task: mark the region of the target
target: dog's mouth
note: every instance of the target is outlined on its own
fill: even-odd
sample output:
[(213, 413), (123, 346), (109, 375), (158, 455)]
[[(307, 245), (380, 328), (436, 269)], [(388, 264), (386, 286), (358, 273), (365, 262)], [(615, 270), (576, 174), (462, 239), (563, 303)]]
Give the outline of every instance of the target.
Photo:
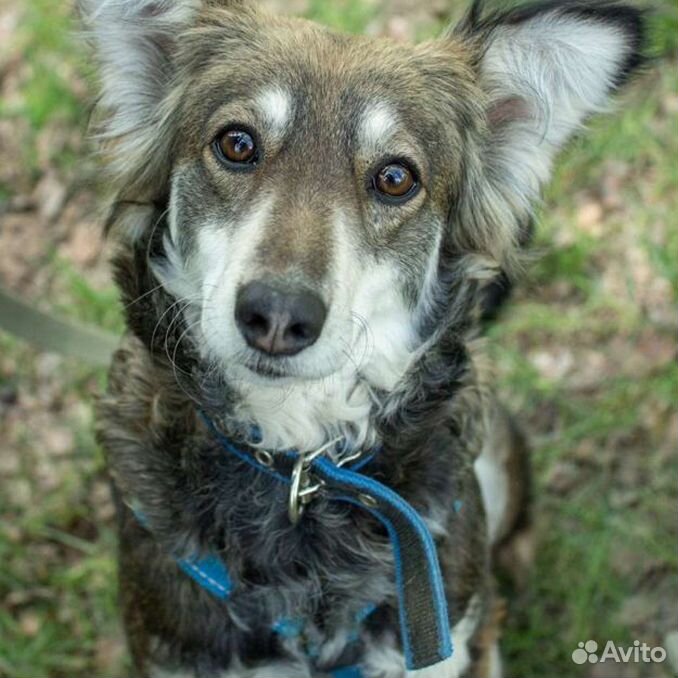
[(282, 379), (293, 376), (290, 372), (281, 365), (265, 359), (258, 359), (245, 362), (244, 365), (248, 370), (257, 376), (275, 380)]
[(290, 384), (298, 382), (308, 382), (329, 377), (337, 372), (337, 367), (333, 365), (331, 370), (314, 370), (312, 366), (298, 363), (286, 357), (274, 358), (261, 354), (253, 353), (242, 357), (235, 363), (230, 363), (234, 368), (237, 364), (240, 369), (236, 369), (236, 374), (245, 381), (251, 381), (262, 384), (273, 381), (279, 384)]
[(322, 350), (319, 355), (303, 352), (299, 355), (273, 355), (246, 347), (232, 353), (226, 351), (218, 353), (209, 350), (202, 354), (208, 363), (223, 366), (225, 376), (235, 382), (241, 382), (245, 385), (255, 386), (291, 386), (297, 383), (307, 383), (330, 378), (337, 378), (346, 374), (350, 356), (349, 351), (335, 352)]

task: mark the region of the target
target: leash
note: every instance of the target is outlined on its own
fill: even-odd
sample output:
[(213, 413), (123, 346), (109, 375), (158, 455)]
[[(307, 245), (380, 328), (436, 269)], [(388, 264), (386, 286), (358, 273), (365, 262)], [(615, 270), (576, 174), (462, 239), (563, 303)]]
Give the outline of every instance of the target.
[(379, 520), (387, 530), (395, 557), (401, 635), (407, 666), (411, 670), (421, 669), (447, 659), (452, 653), (450, 626), (442, 577), (435, 544), (427, 527), (419, 514), (394, 491), (373, 479), (349, 469), (342, 469), (325, 458), (319, 458), (312, 463), (312, 470), (324, 484), (328, 498), (349, 503), (367, 511)]
[[(203, 415), (204, 421), (223, 449), (259, 471), (290, 487), (288, 514), (293, 524), (301, 519), (304, 508), (321, 492), (326, 499), (348, 504), (369, 513), (383, 525), (389, 537), (394, 555), (401, 639), (408, 670), (417, 670), (436, 664), (450, 657), (453, 652), (445, 591), (435, 543), (423, 519), (405, 500), (387, 486), (360, 472), (375, 457), (376, 451), (364, 457), (360, 454), (350, 453), (334, 461), (326, 454), (331, 444), (305, 456), (295, 451), (287, 451), (275, 455), (263, 450), (248, 451), (237, 446), (220, 432), (209, 418)], [(199, 585), (221, 600), (227, 600), (235, 587), (227, 568), (218, 556), (177, 558), (178, 566)], [(283, 619), (276, 622), (272, 628), (287, 637), (294, 631), (301, 636), (304, 621)], [(338, 678), (360, 676), (354, 667), (349, 667), (334, 675)], [(134, 513), (145, 526), (143, 514), (137, 508)], [(369, 615), (364, 613), (361, 622)], [(371, 613), (376, 606), (369, 606)]]
[(74, 357), (98, 367), (108, 366), (119, 340), (113, 335), (88, 326), (65, 320), (37, 310), (25, 302), (11, 295), (0, 287), (0, 329), (8, 332), (45, 350), (59, 353), (70, 357)]

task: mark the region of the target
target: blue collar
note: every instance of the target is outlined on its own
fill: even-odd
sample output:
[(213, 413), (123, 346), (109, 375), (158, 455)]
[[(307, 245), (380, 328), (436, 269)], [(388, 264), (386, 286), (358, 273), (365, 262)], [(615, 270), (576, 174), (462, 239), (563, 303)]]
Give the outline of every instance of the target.
[[(210, 419), (203, 415), (204, 421), (223, 449), (253, 467), (290, 487), (288, 512), (293, 523), (301, 518), (304, 507), (319, 493), (329, 500), (347, 503), (369, 513), (382, 523), (390, 538), (394, 556), (402, 643), (408, 670), (417, 670), (436, 664), (450, 657), (453, 652), (450, 631), (450, 622), (442, 577), (435, 544), (423, 519), (403, 498), (386, 486), (359, 472), (378, 454), (374, 452), (362, 458), (347, 454), (335, 462), (321, 452), (303, 455), (296, 451), (271, 454), (266, 451), (241, 449), (222, 434)], [(177, 558), (178, 566), (202, 587), (219, 599), (226, 601), (234, 590), (234, 584), (223, 561), (216, 555)], [(356, 668), (335, 670), (335, 675), (361, 675)], [(277, 620), (272, 628), (291, 628), (289, 620)], [(142, 512), (134, 511), (142, 524), (146, 523)]]

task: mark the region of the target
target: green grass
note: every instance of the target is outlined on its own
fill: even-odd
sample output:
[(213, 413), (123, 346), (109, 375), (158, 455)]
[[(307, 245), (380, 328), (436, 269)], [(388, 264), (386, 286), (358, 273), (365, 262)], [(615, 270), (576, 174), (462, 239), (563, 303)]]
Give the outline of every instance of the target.
[(17, 114), (26, 116), (32, 127), (40, 130), (48, 120), (54, 120), (57, 116), (68, 122), (73, 122), (79, 119), (81, 110), (78, 100), (72, 93), (66, 82), (47, 65), (40, 65), (32, 74), (24, 90), (24, 105)]
[[(512, 600), (510, 621), (503, 641), (512, 675), (528, 678), (557, 675), (561, 678), (575, 678), (584, 674), (568, 658), (579, 641), (610, 639), (621, 645), (630, 645), (635, 638), (631, 630), (622, 624), (618, 614), (636, 585), (633, 576), (614, 568), (630, 546), (637, 555), (638, 563), (659, 562), (675, 574), (678, 567), (674, 527), (669, 518), (675, 507), (674, 479), (678, 476), (678, 461), (662, 461), (656, 451), (662, 441), (643, 429), (642, 406), (671, 417), (678, 392), (678, 366), (672, 364), (641, 381), (618, 376), (605, 381), (594, 394), (575, 394), (558, 380), (542, 378), (520, 352), (505, 352), (502, 347), (513, 338), (510, 331), (496, 329), (494, 350), (505, 376), (502, 387), (522, 413), (537, 419), (544, 410), (558, 412), (557, 431), (545, 433), (535, 440), (533, 459), (537, 490), (535, 511), (538, 541), (534, 570), (528, 591)], [(633, 488), (636, 497), (633, 506), (616, 506), (612, 501), (616, 472), (605, 465), (618, 461), (594, 458), (599, 467), (582, 466), (577, 484), (565, 496), (552, 494), (545, 482), (556, 464), (570, 457), (584, 445), (602, 451), (610, 448), (614, 440), (643, 436), (646, 447), (635, 461), (640, 487)], [(535, 330), (541, 330), (540, 318), (535, 317)], [(631, 448), (628, 454), (639, 455), (640, 451)]]
[[(602, 274), (626, 251), (625, 226), (633, 226), (630, 245), (645, 254), (654, 279), (666, 279), (675, 302), (678, 298), (678, 194), (678, 161), (666, 149), (676, 148), (676, 115), (665, 112), (665, 101), (678, 94), (678, 9), (673, 2), (660, 2), (652, 18), (653, 51), (658, 60), (625, 98), (618, 113), (598, 119), (572, 146), (559, 163), (538, 224), (537, 247), (542, 253), (516, 300), (489, 333), (489, 349), (499, 375), (501, 394), (526, 423), (533, 436), (536, 497), (535, 511), (538, 545), (534, 570), (526, 589), (513, 595), (503, 645), (511, 678), (578, 678), (584, 675), (569, 659), (578, 642), (592, 638), (626, 644), (634, 638), (618, 613), (639, 585), (636, 571), (655, 561), (675, 578), (678, 568), (675, 528), (677, 460), (664, 452), (664, 435), (678, 395), (678, 368), (673, 360), (636, 375), (613, 351), (637, 351), (648, 331), (661, 341), (673, 332), (653, 319), (652, 308), (636, 302), (637, 285), (631, 275), (622, 290), (615, 293), (605, 286)], [(0, 606), (0, 677), (12, 678), (123, 676), (124, 659), (102, 657), (102, 642), (120, 636), (115, 587), (115, 540), (110, 521), (97, 518), (91, 492), (104, 480), (103, 459), (93, 439), (91, 407), (77, 417), (72, 403), (90, 403), (104, 376), (66, 360), (55, 369), (64, 407), (61, 423), (74, 433), (74, 447), (62, 461), (46, 468), (59, 482), (45, 483), (39, 431), (21, 423), (15, 435), (19, 468), (7, 492), (0, 492), (0, 599), (12, 603)], [(84, 130), (86, 115), (83, 96), (72, 80), (90, 77), (71, 34), (73, 26), (65, 4), (49, 0), (28, 0), (18, 37), (27, 68), (19, 105), (10, 108), (0, 102), (0, 117), (26, 121), (31, 129), (25, 151), (26, 166), (34, 166), (38, 134), (56, 123)], [(114, 331), (122, 329), (121, 312), (113, 290), (97, 290), (71, 265), (54, 255), (45, 262), (58, 284), (47, 300), (60, 312)], [(621, 188), (624, 212), (605, 217), (605, 230), (599, 235), (575, 227), (580, 196), (594, 190), (616, 164), (630, 168)], [(575, 365), (589, 351), (616, 359), (614, 370), (584, 388), (537, 368), (533, 353), (553, 349), (573, 351)], [(13, 370), (0, 371), (0, 388), (35, 396), (45, 385), (35, 353), (0, 335), (0, 356), (16, 364)], [(380, 2), (311, 0), (308, 16), (344, 31), (359, 32), (379, 16)], [(563, 461), (575, 466), (578, 480), (565, 496), (551, 489), (550, 477)], [(76, 165), (81, 151), (65, 149), (60, 163)], [(0, 186), (0, 205), (12, 195), (13, 186)], [(421, 26), (420, 37), (432, 35), (440, 25)], [(627, 504), (621, 491), (633, 492)], [(629, 487), (627, 476), (639, 480)], [(621, 350), (612, 342), (624, 339)]]
[(122, 309), (117, 290), (113, 287), (101, 289), (94, 288), (83, 275), (74, 268), (70, 262), (55, 256), (52, 261), (52, 265), (64, 284), (61, 302), (57, 304), (58, 309), (64, 313), (84, 323), (92, 324), (119, 335), (124, 331), (124, 323)]
[[(585, 673), (570, 661), (570, 654), (580, 641), (595, 639), (630, 645), (636, 637), (620, 617), (624, 603), (639, 585), (634, 576), (614, 568), (631, 544), (640, 568), (652, 560), (663, 563), (675, 583), (678, 565), (672, 519), (678, 463), (664, 460), (660, 452), (662, 441), (645, 422), (648, 410), (660, 414), (665, 422), (672, 416), (678, 393), (678, 370), (672, 361), (641, 379), (631, 376), (609, 376), (596, 385), (593, 393), (573, 391), (562, 379), (543, 377), (528, 358), (527, 352), (556, 344), (565, 348), (588, 346), (594, 351), (619, 335), (628, 337), (630, 347), (653, 324), (647, 312), (628, 301), (637, 291), (629, 279), (627, 299), (614, 296), (603, 289), (598, 273), (608, 256), (619, 256), (608, 243), (583, 232), (562, 247), (554, 247), (553, 239), (575, 219), (575, 192), (598, 184), (609, 162), (625, 162), (637, 169), (636, 179), (625, 182), (624, 201), (655, 274), (670, 282), (674, 301), (678, 298), (678, 239), (675, 228), (665, 228), (661, 239), (653, 239), (649, 232), (655, 223), (674, 223), (672, 214), (678, 213), (676, 162), (665, 150), (676, 142), (675, 120), (661, 120), (661, 99), (678, 89), (678, 73), (667, 65), (646, 79), (659, 85), (649, 93), (641, 86), (628, 98), (631, 106), (615, 118), (599, 121), (567, 154), (550, 189), (537, 240), (546, 252), (531, 272), (531, 288), (526, 300), (510, 309), (505, 319), (492, 330), (492, 350), (502, 375), (502, 392), (531, 421), (539, 421), (545, 411), (558, 412), (554, 429), (536, 435), (534, 457), (537, 491), (536, 505), (538, 545), (535, 567), (529, 591), (514, 601), (504, 643), (511, 675), (528, 678), (557, 675), (561, 678), (577, 678)], [(641, 485), (632, 507), (616, 506), (611, 500), (618, 480), (616, 470), (603, 467), (581, 472), (581, 485), (563, 496), (550, 496), (546, 482), (555, 466), (585, 443), (600, 451), (612, 448), (622, 439), (641, 439), (640, 450), (633, 445), (627, 454), (640, 456), (634, 471)], [(553, 302), (535, 300), (541, 290), (566, 284), (568, 300)], [(651, 171), (655, 181), (642, 181), (642, 173)], [(549, 212), (550, 205), (558, 205), (558, 213)]]
[(652, 46), (651, 49), (651, 54), (657, 58), (678, 56), (678, 6), (670, 0), (660, 0), (659, 2), (653, 3), (647, 3), (651, 9), (650, 22), (650, 29)]
[[(93, 438), (92, 399), (104, 384), (104, 372), (94, 372), (70, 360), (54, 368), (61, 392), (56, 404), (64, 411), (50, 418), (73, 433), (73, 446), (59, 463), (41, 453), (43, 432), (21, 422), (12, 433), (12, 453), (18, 458), (18, 469), (0, 493), (0, 674), (4, 678), (42, 678), (57, 676), (123, 675), (122, 665), (114, 656), (105, 667), (98, 658), (103, 640), (120, 638), (116, 598), (115, 539), (111, 525), (96, 519), (90, 494), (95, 485), (106, 483), (103, 458)], [(0, 101), (0, 117), (26, 126), (26, 134), (21, 136), (22, 157), (15, 160), (36, 177), (42, 169), (40, 163), (46, 160), (63, 172), (82, 160), (82, 148), (60, 145), (58, 157), (43, 158), (40, 154), (41, 135), (61, 134), (63, 130), (86, 130), (87, 98), (82, 85), (91, 72), (77, 39), (70, 4), (46, 0), (31, 0), (20, 5), (22, 12), (18, 30), (10, 38), (22, 61), (20, 96)], [(44, 264), (57, 281), (45, 299), (60, 313), (116, 331), (121, 329), (121, 313), (114, 290), (97, 290), (71, 265), (51, 255)], [(18, 393), (20, 408), (26, 395), (39, 394), (46, 387), (34, 352), (0, 333), (0, 358), (16, 365), (9, 373), (0, 369), (0, 390)], [(15, 186), (0, 185), (0, 206), (14, 195)]]
[[(96, 518), (92, 497), (93, 487), (106, 483), (103, 458), (94, 441), (91, 406), (81, 409), (65, 407), (63, 415), (51, 421), (73, 432), (73, 445), (62, 459), (53, 460), (41, 452), (44, 431), (20, 422), (13, 436), (13, 453), (17, 455), (18, 469), (0, 496), (0, 599), (0, 674), (4, 678), (45, 678), (53, 676), (90, 676), (96, 663), (97, 649), (104, 638), (120, 638), (116, 597), (115, 536), (111, 525)], [(0, 355), (13, 360), (17, 367), (9, 380), (0, 369), (0, 389), (18, 389), (20, 393), (39, 393), (41, 380), (33, 351), (0, 334)], [(66, 361), (55, 369), (54, 379), (60, 383), (63, 403), (91, 403), (94, 393), (101, 389), (103, 375), (72, 361)], [(115, 677), (124, 675), (118, 661), (108, 667)]]
[[(641, 570), (653, 562), (662, 563), (675, 585), (678, 575), (674, 512), (678, 466), (675, 455), (667, 460), (660, 450), (668, 443), (647, 421), (649, 411), (665, 423), (673, 416), (678, 392), (678, 369), (673, 361), (660, 365), (642, 378), (611, 374), (583, 392), (570, 387), (567, 379), (545, 376), (533, 365), (529, 353), (554, 346), (575, 350), (585, 348), (610, 351), (614, 337), (626, 336), (630, 350), (653, 325), (650, 312), (631, 302), (637, 290), (630, 274), (625, 295), (606, 292), (599, 273), (610, 265), (607, 259), (624, 255), (613, 228), (607, 231), (611, 240), (575, 229), (578, 194), (599, 186), (611, 166), (622, 163), (633, 169), (622, 187), (625, 214), (608, 224), (620, 230), (632, 223), (635, 238), (632, 244), (645, 252), (654, 274), (670, 282), (674, 304), (678, 297), (678, 236), (674, 215), (678, 213), (678, 163), (668, 149), (678, 145), (677, 115), (664, 112), (664, 101), (678, 93), (678, 8), (665, 2), (652, 19), (655, 61), (649, 73), (625, 96), (617, 115), (600, 118), (573, 144), (559, 163), (538, 227), (537, 244), (543, 255), (529, 273), (529, 288), (491, 331), (491, 351), (502, 376), (501, 388), (506, 400), (533, 424), (538, 548), (529, 589), (513, 598), (504, 643), (509, 675), (521, 678), (578, 678), (586, 673), (569, 660), (579, 641), (595, 639), (629, 646), (636, 637), (620, 616), (625, 601), (638, 589)], [(547, 480), (563, 459), (577, 464), (577, 450), (594, 449), (593, 462), (581, 463), (576, 484), (565, 496), (552, 492)], [(616, 504), (622, 470), (629, 467), (638, 481), (632, 505)], [(629, 440), (627, 456), (615, 457), (609, 453)], [(636, 564), (636, 572), (616, 566), (626, 559)], [(564, 231), (570, 236), (562, 246), (553, 245)], [(671, 330), (655, 327), (658, 336), (671, 336)], [(557, 300), (550, 300), (548, 290), (560, 289)], [(663, 223), (660, 237), (654, 232)]]
[(330, 3), (325, 0), (311, 0), (307, 14), (308, 18), (339, 30), (354, 33), (361, 33), (367, 24), (376, 16), (378, 4), (370, 0), (338, 0)]
[(78, 57), (78, 49), (75, 39), (75, 23), (67, 5), (49, 0), (31, 0), (26, 7), (19, 38), (22, 42), (24, 56), (29, 66), (29, 76), (23, 87), (24, 105), (19, 114), (26, 115), (34, 128), (40, 129), (49, 121), (59, 119), (72, 123), (81, 122), (84, 114), (82, 103), (74, 93), (70, 77), (84, 69)]
[[(10, 38), (11, 44), (21, 52), (22, 66), (20, 97), (7, 102), (0, 98), (0, 118), (17, 120), (27, 124), (28, 129), (22, 136), (22, 156), (20, 160), (23, 166), (37, 175), (40, 170), (40, 134), (53, 130), (59, 135), (62, 129), (85, 128), (88, 114), (84, 83), (92, 76), (92, 65), (86, 60), (84, 49), (77, 34), (77, 25), (72, 15), (70, 3), (59, 3), (52, 0), (31, 0), (25, 3), (18, 30)], [(47, 159), (59, 168), (71, 165), (78, 156), (78, 149), (72, 149), (68, 143), (55, 156)]]

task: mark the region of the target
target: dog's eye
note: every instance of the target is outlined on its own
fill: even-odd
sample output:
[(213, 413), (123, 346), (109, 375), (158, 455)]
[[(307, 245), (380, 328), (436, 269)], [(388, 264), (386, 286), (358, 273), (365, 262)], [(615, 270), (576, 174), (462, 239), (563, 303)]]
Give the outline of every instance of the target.
[(215, 149), (219, 158), (230, 163), (241, 165), (249, 165), (255, 163), (257, 159), (257, 148), (256, 143), (252, 135), (247, 131), (240, 129), (226, 129), (215, 141)]
[(393, 162), (388, 164), (379, 170), (374, 177), (373, 182), (374, 187), (377, 192), (388, 199), (395, 199), (400, 202), (409, 199), (414, 196), (418, 187), (418, 183), (414, 171), (404, 164), (397, 162)]

